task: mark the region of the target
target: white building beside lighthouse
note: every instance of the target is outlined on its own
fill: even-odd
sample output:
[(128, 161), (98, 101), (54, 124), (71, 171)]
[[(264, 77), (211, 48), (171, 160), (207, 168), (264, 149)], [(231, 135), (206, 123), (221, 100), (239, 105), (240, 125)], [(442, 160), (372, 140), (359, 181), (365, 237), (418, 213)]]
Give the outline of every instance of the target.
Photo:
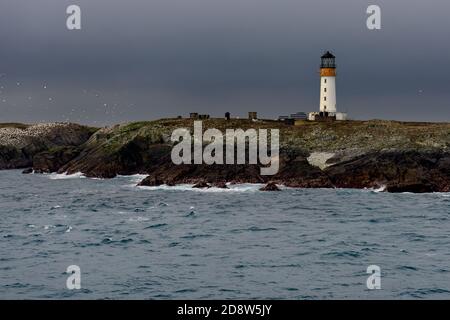
[(310, 112), (308, 118), (310, 120), (347, 120), (347, 114), (345, 113), (337, 112), (336, 101), (336, 69), (335, 56), (328, 51), (321, 57), (320, 74), (320, 105), (319, 112)]

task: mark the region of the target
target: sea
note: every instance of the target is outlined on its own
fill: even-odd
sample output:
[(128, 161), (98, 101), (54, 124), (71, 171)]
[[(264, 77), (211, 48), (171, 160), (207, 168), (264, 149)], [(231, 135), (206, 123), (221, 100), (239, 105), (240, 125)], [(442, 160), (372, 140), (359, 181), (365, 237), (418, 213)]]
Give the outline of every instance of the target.
[[(256, 184), (229, 185), (229, 189), (192, 189), (190, 185), (147, 187), (135, 186), (144, 176), (121, 176), (108, 180), (87, 178), (82, 175), (40, 174), (23, 175), (19, 170), (0, 171), (0, 299), (450, 299), (450, 193), (414, 194), (408, 193), (394, 194), (371, 190), (333, 189), (298, 189), (284, 188), (279, 192), (262, 192)], [(78, 268), (79, 289), (73, 288), (73, 276), (70, 265)]]

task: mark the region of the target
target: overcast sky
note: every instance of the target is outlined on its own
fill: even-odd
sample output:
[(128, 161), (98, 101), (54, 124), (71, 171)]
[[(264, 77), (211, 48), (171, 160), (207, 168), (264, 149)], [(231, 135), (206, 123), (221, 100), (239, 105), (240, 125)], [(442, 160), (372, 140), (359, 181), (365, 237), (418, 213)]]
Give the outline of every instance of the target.
[[(329, 49), (337, 56), (337, 108), (355, 119), (386, 119), (436, 121), (450, 121), (450, 1), (446, 0), (338, 0), (44, 0), (0, 0), (0, 122), (71, 121), (97, 125), (174, 116), (197, 112), (221, 116), (228, 110), (232, 115), (245, 116), (247, 111), (257, 111), (261, 117), (271, 118), (299, 111), (319, 111), (319, 65), (322, 52)], [(71, 4), (80, 5), (82, 12), (82, 30), (69, 32), (66, 27), (66, 7)], [(366, 26), (366, 10), (369, 4), (378, 4), (382, 10), (382, 30), (369, 31)]]

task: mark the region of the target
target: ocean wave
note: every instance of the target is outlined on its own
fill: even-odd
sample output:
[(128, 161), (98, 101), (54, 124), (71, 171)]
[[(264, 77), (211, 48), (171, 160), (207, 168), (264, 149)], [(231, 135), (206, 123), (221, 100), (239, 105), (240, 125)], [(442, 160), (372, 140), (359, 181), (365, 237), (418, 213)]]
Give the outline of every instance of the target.
[(436, 192), (432, 194), (435, 194), (442, 197), (449, 198), (450, 198), (450, 192)]
[(378, 192), (376, 193), (380, 192), (384, 192), (386, 189), (386, 187), (387, 186), (383, 185), (378, 188), (373, 188), (372, 191), (374, 192)]
[(132, 217), (127, 220), (130, 222), (140, 222), (149, 221), (150, 219), (146, 217), (143, 217), (139, 216), (137, 217)]
[(133, 175), (118, 175), (113, 179), (125, 179), (129, 180), (134, 183), (133, 186), (138, 183), (145, 179), (148, 175), (144, 174), (135, 174)]
[(381, 192), (385, 192), (386, 190), (386, 186), (384, 185), (382, 185), (377, 188), (374, 187), (370, 188), (364, 188), (363, 190), (377, 193)]

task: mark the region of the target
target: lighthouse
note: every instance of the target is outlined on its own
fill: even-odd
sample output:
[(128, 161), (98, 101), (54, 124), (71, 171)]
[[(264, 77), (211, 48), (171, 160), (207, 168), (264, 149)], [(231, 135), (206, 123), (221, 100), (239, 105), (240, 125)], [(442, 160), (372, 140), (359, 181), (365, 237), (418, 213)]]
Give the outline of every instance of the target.
[(347, 114), (345, 113), (337, 112), (336, 101), (336, 59), (334, 55), (329, 51), (321, 56), (320, 73), (320, 104), (319, 112), (313, 112), (309, 113), (309, 120), (316, 121), (325, 120), (347, 120)]
[(320, 88), (320, 111), (325, 117), (331, 113), (336, 113), (336, 69), (335, 56), (328, 51), (321, 57), (320, 74), (320, 79), (321, 83)]

